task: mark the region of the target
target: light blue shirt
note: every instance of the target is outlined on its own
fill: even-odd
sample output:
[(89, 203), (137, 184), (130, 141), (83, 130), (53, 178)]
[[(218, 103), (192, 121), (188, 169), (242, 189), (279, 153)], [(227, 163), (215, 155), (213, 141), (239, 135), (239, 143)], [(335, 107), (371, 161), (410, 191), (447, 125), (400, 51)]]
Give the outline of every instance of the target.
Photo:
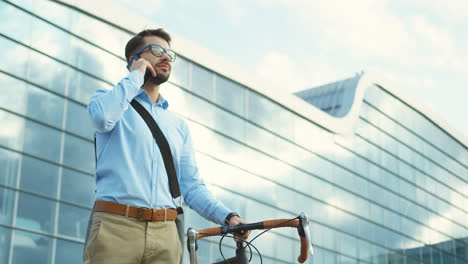
[(187, 124), (183, 119), (168, 111), (168, 103), (161, 95), (157, 103), (152, 104), (146, 91), (140, 88), (143, 84), (143, 74), (136, 70), (125, 77), (111, 90), (97, 90), (91, 99), (87, 109), (96, 130), (96, 148), (97, 158), (96, 181), (96, 200), (104, 200), (141, 207), (156, 208), (175, 208), (180, 203), (172, 198), (169, 187), (168, 178), (164, 165), (161, 153), (148, 127), (142, 118), (130, 104), (133, 99), (137, 100), (155, 119), (170, 145), (182, 196), (187, 205), (207, 219), (222, 224), (230, 211), (221, 203), (215, 199), (200, 177), (196, 162), (190, 134)]

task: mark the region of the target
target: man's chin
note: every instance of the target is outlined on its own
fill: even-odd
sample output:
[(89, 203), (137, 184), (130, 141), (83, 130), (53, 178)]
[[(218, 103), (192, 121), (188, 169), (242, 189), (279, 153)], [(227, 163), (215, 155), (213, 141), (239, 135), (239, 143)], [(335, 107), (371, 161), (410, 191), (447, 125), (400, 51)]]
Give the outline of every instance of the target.
[(167, 81), (169, 77), (169, 75), (157, 74), (157, 76), (155, 77), (150, 78), (149, 81), (153, 83), (154, 84), (159, 85)]

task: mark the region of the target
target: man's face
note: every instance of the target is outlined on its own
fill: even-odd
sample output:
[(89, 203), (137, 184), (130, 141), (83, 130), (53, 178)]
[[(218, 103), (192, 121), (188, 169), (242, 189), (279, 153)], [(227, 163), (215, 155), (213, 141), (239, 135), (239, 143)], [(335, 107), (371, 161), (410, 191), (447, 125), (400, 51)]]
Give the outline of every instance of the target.
[[(154, 83), (158, 85), (167, 81), (170, 75), (172, 67), (169, 56), (165, 53), (160, 57), (154, 56), (149, 49), (139, 55), (143, 58), (150, 62), (157, 74), (157, 76), (153, 78), (152, 75), (149, 80)], [(155, 36), (148, 36), (143, 38), (145, 42), (144, 46), (151, 44), (155, 44), (167, 49), (170, 48), (169, 44), (163, 39), (159, 37)]]

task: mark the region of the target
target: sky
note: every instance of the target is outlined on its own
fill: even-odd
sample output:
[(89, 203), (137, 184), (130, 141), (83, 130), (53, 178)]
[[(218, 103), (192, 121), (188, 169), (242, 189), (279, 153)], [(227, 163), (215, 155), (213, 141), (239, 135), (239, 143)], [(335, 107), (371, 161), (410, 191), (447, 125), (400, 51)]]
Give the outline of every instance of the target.
[(464, 0), (361, 0), (356, 1), (336, 0), (321, 1), (317, 0), (112, 0), (118, 4), (145, 17), (160, 26), (197, 44), (259, 76), (274, 83), (276, 88), (290, 93), (353, 76), (358, 72), (377, 72), (429, 108), (467, 139), (468, 135), (468, 37), (468, 1)]

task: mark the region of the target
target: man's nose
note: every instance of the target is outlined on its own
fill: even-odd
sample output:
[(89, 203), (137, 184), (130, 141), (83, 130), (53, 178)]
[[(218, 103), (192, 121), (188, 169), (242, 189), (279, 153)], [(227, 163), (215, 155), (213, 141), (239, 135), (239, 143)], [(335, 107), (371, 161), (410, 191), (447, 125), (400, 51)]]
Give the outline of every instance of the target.
[(161, 57), (161, 60), (166, 61), (170, 61), (171, 57), (170, 59), (170, 56), (165, 52), (164, 51)]

